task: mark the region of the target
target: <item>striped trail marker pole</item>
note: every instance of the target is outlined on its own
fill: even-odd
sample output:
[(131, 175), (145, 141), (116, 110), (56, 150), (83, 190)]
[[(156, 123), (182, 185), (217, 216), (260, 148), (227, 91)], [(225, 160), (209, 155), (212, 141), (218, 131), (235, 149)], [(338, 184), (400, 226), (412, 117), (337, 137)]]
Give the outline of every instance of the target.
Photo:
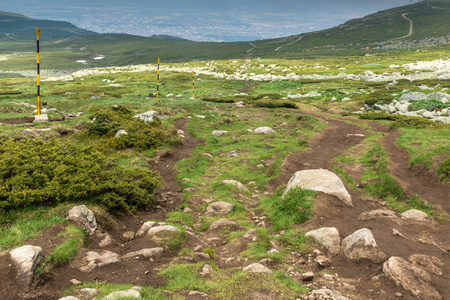
[(159, 88), (160, 82), (159, 84), (160, 78), (160, 58), (158, 58), (158, 62), (157, 75), (157, 90), (156, 99), (159, 99)]
[(40, 58), (39, 39), (39, 35), (41, 35), (41, 32), (40, 27), (38, 27), (36, 32), (37, 40), (37, 115), (41, 115), (41, 109), (40, 90)]
[(192, 98), (195, 99), (195, 72), (192, 72), (193, 79), (192, 83), (193, 81), (193, 94)]

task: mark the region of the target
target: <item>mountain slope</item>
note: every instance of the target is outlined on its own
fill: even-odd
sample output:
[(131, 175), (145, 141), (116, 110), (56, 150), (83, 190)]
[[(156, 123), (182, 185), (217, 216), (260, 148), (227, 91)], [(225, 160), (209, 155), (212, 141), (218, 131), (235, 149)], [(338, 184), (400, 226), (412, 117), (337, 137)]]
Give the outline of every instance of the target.
[(40, 27), (42, 31), (42, 38), (49, 40), (56, 40), (84, 34), (93, 34), (93, 32), (81, 29), (68, 22), (33, 19), (22, 15), (0, 11), (0, 41), (27, 41), (34, 40), (36, 36), (36, 31), (37, 27)]

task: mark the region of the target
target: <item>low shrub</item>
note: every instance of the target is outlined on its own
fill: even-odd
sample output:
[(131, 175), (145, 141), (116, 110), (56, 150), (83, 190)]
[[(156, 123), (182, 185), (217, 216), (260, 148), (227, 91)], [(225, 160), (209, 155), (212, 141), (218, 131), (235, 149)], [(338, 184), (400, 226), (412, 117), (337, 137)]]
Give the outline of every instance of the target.
[(257, 107), (274, 108), (297, 108), (297, 107), (296, 103), (289, 101), (278, 100), (266, 99), (263, 99), (259, 100), (252, 102), (253, 105)]
[[(154, 149), (169, 144), (173, 144), (179, 141), (176, 134), (176, 130), (165, 130), (161, 125), (159, 120), (148, 123), (134, 117), (130, 110), (121, 105), (117, 105), (101, 109), (92, 116), (93, 121), (86, 124), (87, 136), (97, 136), (109, 138), (106, 144), (115, 149), (134, 148), (141, 151), (149, 149)], [(114, 137), (119, 130), (124, 130), (128, 133), (119, 137)]]
[(395, 120), (391, 125), (390, 123), (390, 128), (411, 128), (415, 129), (426, 128), (442, 128), (449, 125), (441, 124), (440, 124), (422, 117), (416, 117), (402, 116), (402, 117)]
[(358, 115), (360, 119), (371, 120), (390, 120), (394, 121), (400, 118), (402, 116), (396, 115), (392, 115), (387, 113), (377, 112), (368, 112)]
[(111, 212), (117, 214), (123, 214), (154, 202), (156, 198), (153, 192), (160, 184), (161, 180), (158, 174), (148, 169), (134, 167), (128, 168), (118, 168), (115, 163), (90, 146), (77, 146), (72, 143), (53, 140), (46, 142), (35, 140), (1, 140), (0, 145), (0, 210), (7, 210), (32, 206), (50, 206), (65, 202), (91, 201), (103, 205)]

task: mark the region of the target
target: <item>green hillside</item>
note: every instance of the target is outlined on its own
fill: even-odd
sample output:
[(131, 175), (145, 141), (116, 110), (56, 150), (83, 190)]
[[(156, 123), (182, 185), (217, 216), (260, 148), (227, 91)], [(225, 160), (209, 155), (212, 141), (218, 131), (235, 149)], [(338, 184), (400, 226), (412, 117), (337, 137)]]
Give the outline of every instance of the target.
[[(181, 62), (203, 60), (235, 59), (251, 57), (297, 59), (335, 56), (340, 55), (363, 55), (367, 53), (365, 47), (371, 47), (371, 53), (383, 51), (388, 47), (392, 49), (404, 49), (422, 47), (428, 47), (445, 44), (448, 46), (447, 38), (450, 34), (450, 0), (421, 1), (421, 2), (378, 12), (359, 19), (354, 19), (330, 29), (299, 35), (275, 39), (255, 41), (251, 43), (241, 42), (218, 43), (214, 42), (195, 42), (173, 37), (163, 36), (143, 37), (124, 34), (91, 34), (65, 22), (43, 21), (30, 19), (19, 15), (0, 13), (0, 31), (11, 30), (17, 26), (15, 33), (0, 34), (0, 54), (23, 53), (5, 60), (0, 60), (0, 70), (34, 69), (34, 57), (35, 48), (34, 38), (37, 25), (41, 26), (42, 32), (41, 41), (42, 67), (46, 69), (68, 69), (153, 63), (159, 58), (166, 62)], [(413, 21), (413, 32), (411, 36), (405, 37), (409, 33), (410, 23), (404, 16)], [(104, 59), (93, 59), (100, 54)], [(33, 38), (33, 42), (24, 40)], [(64, 36), (68, 37), (63, 39), (56, 38)], [(85, 64), (77, 63), (77, 59)]]
[(84, 34), (92, 34), (92, 32), (78, 28), (69, 22), (57, 21), (42, 20), (29, 18), (25, 16), (17, 14), (0, 11), (0, 42), (15, 41), (28, 41), (36, 39), (36, 28), (40, 27), (43, 33), (42, 38), (48, 40), (57, 40)]

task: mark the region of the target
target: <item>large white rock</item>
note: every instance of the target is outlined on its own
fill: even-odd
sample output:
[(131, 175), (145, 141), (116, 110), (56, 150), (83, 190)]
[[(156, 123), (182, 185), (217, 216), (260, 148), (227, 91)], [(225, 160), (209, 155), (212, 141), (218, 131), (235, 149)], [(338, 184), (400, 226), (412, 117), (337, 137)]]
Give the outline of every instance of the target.
[(90, 272), (96, 268), (96, 267), (100, 267), (102, 266), (111, 264), (116, 263), (120, 261), (120, 259), (119, 255), (113, 252), (104, 250), (99, 250), (98, 252), (94, 251), (89, 251), (86, 256), (85, 260), (87, 264), (86, 264), (78, 269), (80, 269), (80, 271), (86, 272)]
[(414, 265), (432, 274), (440, 276), (444, 274), (443, 273), (441, 269), (436, 266), (437, 265), (442, 267), (444, 265), (441, 260), (440, 260), (436, 257), (428, 255), (422, 254), (414, 254), (409, 257), (409, 261)]
[(233, 209), (234, 205), (230, 203), (222, 201), (218, 201), (211, 204), (207, 207), (207, 212), (206, 210), (205, 216), (228, 215), (227, 214)]
[(164, 225), (162, 226), (153, 227), (148, 231), (148, 235), (157, 234), (157, 233), (166, 232), (181, 232), (181, 230), (174, 226), (168, 225)]
[(90, 210), (84, 205), (80, 205), (82, 206), (76, 206), (72, 208), (69, 212), (68, 220), (72, 221), (73, 222), (77, 225), (86, 229), (89, 235), (92, 235), (95, 231), (97, 229), (97, 225), (94, 213)]
[(233, 221), (230, 221), (226, 219), (222, 219), (215, 221), (210, 224), (209, 229), (210, 230), (220, 229), (225, 228), (225, 227), (234, 229), (238, 227), (237, 223)]
[(23, 287), (27, 288), (32, 284), (35, 269), (41, 261), (42, 257), (42, 248), (30, 245), (26, 245), (15, 249), (10, 252), (11, 259), (15, 264), (17, 271), (16, 279), (19, 284)]
[(147, 248), (125, 254), (122, 258), (125, 259), (140, 257), (143, 257), (147, 259), (152, 258), (160, 257), (162, 254), (164, 250), (160, 247), (155, 247), (157, 248)]
[(386, 259), (385, 254), (379, 249), (371, 231), (367, 228), (363, 228), (355, 232), (344, 239), (341, 246), (344, 254), (348, 259), (355, 260), (361, 258), (368, 259), (377, 263), (380, 263)]
[(336, 196), (347, 206), (353, 207), (353, 205), (351, 197), (340, 178), (336, 175), (328, 170), (322, 169), (317, 169), (315, 170), (305, 170), (296, 172), (293, 176), (289, 181), (285, 190), (282, 196), (283, 198), (291, 188), (300, 187), (303, 189), (313, 190)]
[(305, 234), (306, 236), (310, 236), (317, 242), (325, 248), (332, 254), (336, 254), (340, 253), (341, 248), (340, 247), (340, 237), (339, 232), (336, 228), (332, 227), (324, 227), (326, 228), (322, 228), (310, 231)]
[(276, 131), (269, 127), (258, 127), (260, 128), (256, 128), (254, 132), (257, 133), (264, 134), (266, 135), (278, 133)]
[(440, 295), (431, 284), (431, 276), (424, 270), (409, 263), (401, 257), (392, 257), (383, 264), (383, 272), (390, 280), (394, 281), (397, 285), (401, 285), (404, 289), (409, 291), (420, 299), (439, 300), (443, 298)]
[(146, 123), (147, 123), (158, 120), (157, 112), (155, 111), (148, 111), (143, 113), (133, 116), (133, 117), (138, 118), (142, 120)]
[(239, 182), (235, 180), (223, 180), (222, 182), (223, 184), (232, 185), (236, 186), (237, 188), (243, 191), (249, 191), (249, 190), (246, 186)]
[(401, 214), (401, 218), (404, 219), (417, 221), (422, 222), (429, 222), (431, 221), (427, 214), (424, 212), (416, 209), (413, 209), (406, 211)]
[(38, 123), (41, 122), (48, 122), (49, 120), (48, 115), (46, 114), (43, 114), (39, 115), (35, 115), (34, 118), (34, 122)]
[(137, 232), (135, 236), (138, 237), (143, 235), (147, 233), (156, 223), (157, 222), (149, 221), (147, 222), (145, 222)]
[(273, 272), (269, 269), (263, 265), (259, 263), (255, 263), (243, 268), (243, 272), (250, 273), (261, 273), (272, 274)]
[(214, 131), (213, 130), (212, 135), (217, 137), (219, 136), (223, 136), (227, 135), (228, 131)]

